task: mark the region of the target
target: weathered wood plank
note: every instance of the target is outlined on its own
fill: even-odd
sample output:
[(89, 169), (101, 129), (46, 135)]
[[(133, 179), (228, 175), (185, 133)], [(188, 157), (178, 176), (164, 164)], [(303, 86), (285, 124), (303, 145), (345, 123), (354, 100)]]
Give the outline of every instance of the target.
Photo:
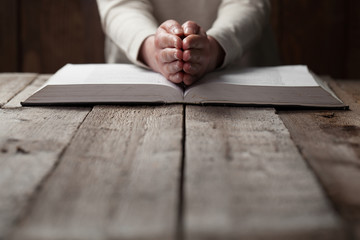
[(19, 20), (18, 11), (18, 1), (10, 0), (2, 0), (0, 3), (0, 37), (1, 35), (0, 42), (0, 72), (7, 72), (12, 71), (10, 72), (15, 72), (19, 71), (18, 66), (19, 49), (18, 48), (19, 41), (18, 26), (18, 18)]
[(350, 78), (360, 78), (360, 67), (359, 69), (360, 63), (360, 16), (359, 12), (360, 6), (360, 1), (356, 0), (346, 0), (347, 11), (346, 13), (347, 17), (346, 28), (345, 27), (346, 33), (346, 52), (347, 74), (345, 77)]
[(360, 80), (338, 80), (336, 81), (329, 78), (324, 79), (327, 80), (332, 88), (336, 91), (342, 90), (339, 92), (344, 100), (350, 104), (351, 110), (358, 112), (360, 111)]
[(14, 74), (10, 73), (1, 73), (0, 76), (0, 107), (1, 107), (6, 103), (13, 97), (22, 90), (36, 78), (37, 74), (27, 73), (18, 73)]
[(182, 105), (172, 106), (143, 107), (139, 106), (129, 107), (103, 106), (95, 107), (85, 120), (71, 144), (65, 153), (58, 167), (35, 200), (31, 209), (14, 232), (13, 239), (34, 239), (38, 240), (69, 239), (174, 239), (176, 224), (178, 185), (182, 143)]
[(0, 240), (6, 235), (13, 223), (19, 216), (35, 193), (37, 189), (43, 180), (49, 174), (56, 163), (77, 129), (90, 109), (71, 108), (73, 109), (58, 108), (54, 109), (50, 108), (22, 108), (20, 109), (0, 109)]
[(28, 97), (29, 97), (37, 90), (49, 79), (51, 75), (38, 75), (36, 79), (30, 84), (23, 89), (23, 91), (22, 91), (14, 97), (7, 103), (2, 107), (4, 108), (16, 108), (21, 107), (21, 102), (25, 101)]
[(311, 171), (307, 166), (290, 138), (289, 133), (273, 109), (234, 108), (186, 106), (186, 153), (185, 176), (185, 210), (184, 215), (186, 239), (339, 239), (343, 239), (343, 231), (341, 222), (334, 212)]
[(21, 44), (22, 50), (22, 71), (33, 71), (41, 73), (53, 73), (67, 63), (79, 63), (104, 62), (104, 35), (101, 28), (100, 19), (97, 9), (96, 0), (59, 0), (55, 1), (49, 0), (21, 0), (21, 28), (22, 40)]
[(270, 0), (271, 6), (271, 12), (270, 21), (271, 27), (274, 32), (278, 45), (281, 45), (281, 37), (282, 33), (281, 28), (281, 14), (282, 10), (281, 6), (281, 0)]
[(346, 47), (350, 44), (346, 40), (345, 35), (347, 27), (346, 21), (347, 17), (344, 0), (319, 0), (315, 1), (311, 0), (299, 0), (295, 1), (281, 0), (281, 21), (281, 27), (279, 47), (280, 52), (284, 64), (307, 64), (316, 74), (328, 74), (334, 77), (340, 77), (344, 76), (345, 72), (346, 55), (348, 55)]
[(354, 239), (356, 240), (360, 240), (360, 222), (357, 222), (355, 226), (355, 234)]
[(321, 181), (327, 192), (330, 197), (342, 214), (349, 220), (360, 220), (360, 124), (360, 81), (338, 81), (338, 84), (331, 82), (331, 86), (339, 97), (350, 106), (351, 111), (316, 111), (286, 112), (280, 111), (279, 115), (289, 130), (294, 141)]

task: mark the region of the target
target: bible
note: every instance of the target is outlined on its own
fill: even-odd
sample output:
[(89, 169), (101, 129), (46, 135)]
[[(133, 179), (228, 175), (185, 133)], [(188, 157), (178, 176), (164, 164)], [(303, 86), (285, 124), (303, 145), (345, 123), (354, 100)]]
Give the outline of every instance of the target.
[(235, 68), (230, 68), (213, 72), (206, 75), (201, 79), (190, 86), (184, 86), (180, 84), (174, 84), (158, 73), (129, 64), (67, 64), (53, 75), (39, 90), (22, 103), (23, 106), (56, 105), (133, 104), (169, 103), (204, 104), (257, 105), (290, 106), (336, 108), (345, 109), (345, 105), (324, 83), (309, 71), (307, 67), (301, 65), (239, 69)]

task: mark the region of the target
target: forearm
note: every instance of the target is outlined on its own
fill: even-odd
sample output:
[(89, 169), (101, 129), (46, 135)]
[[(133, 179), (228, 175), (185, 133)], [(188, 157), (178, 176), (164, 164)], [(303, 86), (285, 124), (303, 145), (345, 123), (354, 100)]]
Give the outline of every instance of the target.
[(270, 9), (270, 3), (266, 0), (253, 0), (249, 1), (245, 0), (224, 0), (220, 6), (218, 16), (211, 29), (206, 33), (213, 38), (221, 45), (225, 52), (225, 56), (223, 65), (227, 65), (235, 59), (243, 54), (251, 45), (255, 41), (261, 36), (264, 26), (268, 20)]
[(158, 25), (152, 14), (152, 7), (149, 1), (143, 0), (97, 0), (100, 12), (103, 28), (106, 33), (118, 47), (122, 49), (133, 63), (138, 64), (142, 64), (138, 60), (138, 56), (141, 45), (146, 38), (155, 33)]

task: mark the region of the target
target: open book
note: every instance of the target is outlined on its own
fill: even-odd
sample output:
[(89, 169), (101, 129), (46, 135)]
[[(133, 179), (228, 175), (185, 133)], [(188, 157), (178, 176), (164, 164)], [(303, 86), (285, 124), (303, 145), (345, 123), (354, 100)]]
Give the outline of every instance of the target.
[(44, 105), (89, 104), (122, 103), (168, 103), (213, 104), (279, 105), (342, 108), (347, 107), (335, 95), (330, 89), (319, 81), (311, 74), (306, 66), (287, 66), (243, 69), (228, 69), (208, 74), (199, 81), (185, 89), (180, 85), (174, 84), (166, 79), (160, 74), (128, 64), (67, 64), (49, 79), (47, 83), (24, 102), (22, 106)]

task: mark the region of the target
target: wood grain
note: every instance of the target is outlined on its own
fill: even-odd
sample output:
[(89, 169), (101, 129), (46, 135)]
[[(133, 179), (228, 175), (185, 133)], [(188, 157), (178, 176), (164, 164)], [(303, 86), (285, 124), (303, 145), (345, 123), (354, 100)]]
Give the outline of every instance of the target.
[(279, 47), (281, 44), (281, 38), (282, 34), (281, 27), (281, 22), (282, 6), (282, 1), (280, 0), (270, 0), (271, 6), (271, 12), (270, 23), (273, 31), (276, 37), (277, 43)]
[(185, 210), (184, 215), (186, 239), (340, 239), (344, 239), (341, 223), (331, 207), (316, 179), (291, 141), (289, 133), (273, 109), (265, 109), (214, 107), (186, 106), (186, 154), (185, 177)]
[(3, 108), (16, 108), (21, 107), (21, 102), (25, 101), (28, 97), (29, 97), (36, 91), (49, 79), (51, 75), (38, 75), (36, 78), (30, 85), (26, 86), (24, 90), (23, 90), (9, 101), (9, 102), (4, 105)]
[(104, 47), (105, 36), (102, 29), (100, 18), (97, 5), (96, 0), (81, 0), (81, 13), (83, 22), (84, 32), (82, 43), (82, 51), (84, 51), (84, 57), (83, 62), (87, 63), (90, 62), (100, 63), (104, 63), (105, 60)]
[(18, 21), (19, 17), (18, 10), (18, 1), (12, 0), (2, 0), (0, 3), (0, 65), (0, 72), (15, 72), (19, 71), (18, 66), (18, 62), (21, 61), (18, 57), (19, 57), (19, 51), (18, 46), (19, 42), (18, 29)]
[(344, 77), (351, 78), (355, 78), (360, 79), (360, 67), (359, 69), (360, 63), (360, 16), (359, 12), (360, 6), (360, 1), (356, 0), (347, 0), (347, 22), (346, 29), (347, 47), (346, 54), (347, 60), (346, 58), (347, 68), (347, 75)]
[(331, 86), (337, 94), (345, 103), (350, 105), (350, 111), (338, 111), (278, 112), (281, 118), (289, 130), (294, 141), (316, 173), (325, 188), (327, 193), (336, 206), (347, 219), (353, 219), (360, 220), (360, 183), (360, 103), (360, 82), (356, 81), (350, 81), (342, 83), (339, 81), (340, 86), (331, 81)]
[[(346, 7), (343, 0), (331, 0), (333, 1), (323, 0), (316, 1), (310, 0), (300, 0), (294, 1), (282, 0), (281, 18), (281, 35), (280, 50), (282, 58), (284, 64), (307, 64), (316, 74), (326, 74), (335, 77), (341, 77), (345, 75), (345, 69), (346, 39), (346, 33), (345, 29), (346, 23)], [(339, 59), (345, 59), (340, 62)]]
[(1, 73), (0, 76), (0, 107), (1, 107), (22, 90), (36, 78), (37, 74), (27, 73), (13, 73), (15, 74), (7, 73)]
[(174, 105), (173, 106), (139, 107), (99, 106), (94, 108), (80, 128), (70, 146), (64, 154), (59, 165), (34, 201), (32, 207), (15, 230), (13, 239), (43, 240), (63, 239), (174, 239), (176, 229), (178, 186), (182, 144), (182, 105)]
[(104, 38), (100, 23), (99, 15), (97, 11), (96, 0), (59, 0), (55, 1), (49, 0), (22, 0), (21, 8), (22, 20), (21, 24), (23, 57), (22, 67), (22, 71), (31, 71), (43, 73), (53, 73), (67, 63), (81, 63), (104, 62)]
[(3, 239), (14, 222), (24, 210), (28, 204), (28, 202), (36, 193), (43, 180), (50, 172), (58, 160), (59, 156), (66, 147), (77, 129), (90, 109), (70, 108), (72, 109), (58, 108), (54, 109), (50, 108), (23, 108), (21, 109), (0, 109), (0, 216), (0, 239)]

